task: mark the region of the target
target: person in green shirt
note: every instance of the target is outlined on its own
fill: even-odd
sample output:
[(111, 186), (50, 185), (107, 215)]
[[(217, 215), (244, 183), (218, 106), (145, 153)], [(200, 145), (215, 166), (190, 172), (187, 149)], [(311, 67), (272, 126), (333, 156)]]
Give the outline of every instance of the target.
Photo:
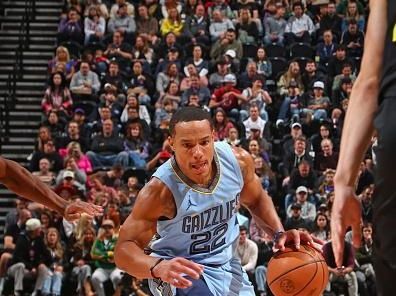
[(115, 291), (114, 295), (120, 295), (120, 289), (119, 284), (121, 281), (123, 273), (120, 269), (116, 268), (114, 261), (114, 250), (117, 240), (117, 236), (115, 236), (115, 224), (111, 219), (107, 219), (102, 222), (101, 229), (99, 230), (97, 239), (94, 241), (91, 252), (91, 256), (97, 269), (93, 273), (91, 281), (97, 296), (106, 296), (103, 283), (110, 279), (113, 285)]

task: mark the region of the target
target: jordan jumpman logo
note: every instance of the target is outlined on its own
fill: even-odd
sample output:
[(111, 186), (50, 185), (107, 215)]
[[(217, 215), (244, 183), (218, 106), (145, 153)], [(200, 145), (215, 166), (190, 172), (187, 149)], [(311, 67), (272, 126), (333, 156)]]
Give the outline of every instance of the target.
[(197, 206), (197, 205), (191, 202), (191, 198), (189, 195), (188, 204), (186, 211), (188, 211), (191, 206)]

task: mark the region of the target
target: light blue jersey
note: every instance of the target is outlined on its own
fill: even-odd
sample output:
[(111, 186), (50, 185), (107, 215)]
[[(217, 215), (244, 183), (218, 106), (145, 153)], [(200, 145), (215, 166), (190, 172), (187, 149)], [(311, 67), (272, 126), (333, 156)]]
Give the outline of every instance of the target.
[[(152, 176), (161, 180), (172, 192), (177, 210), (176, 216), (170, 220), (157, 221), (157, 228), (158, 238), (151, 243), (150, 247), (154, 256), (166, 258), (183, 257), (206, 266), (203, 276), (213, 295), (254, 295), (251, 284), (247, 280), (246, 275), (239, 264), (230, 263), (236, 261), (233, 256), (239, 234), (239, 226), (236, 216), (240, 193), (244, 184), (240, 166), (230, 146), (224, 142), (216, 142), (214, 158), (217, 172), (210, 188), (202, 188), (191, 182), (181, 171), (174, 158), (170, 159), (159, 168)], [(249, 293), (238, 293), (244, 291)]]

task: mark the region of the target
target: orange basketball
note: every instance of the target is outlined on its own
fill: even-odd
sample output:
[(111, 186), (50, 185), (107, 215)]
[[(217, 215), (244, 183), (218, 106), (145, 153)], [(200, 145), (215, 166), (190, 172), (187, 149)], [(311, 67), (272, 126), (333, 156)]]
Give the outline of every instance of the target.
[(267, 274), (267, 281), (272, 293), (276, 296), (294, 295), (315, 296), (321, 295), (327, 285), (329, 275), (327, 265), (321, 253), (312, 247), (307, 245), (301, 245), (300, 250), (290, 247), (288, 247), (283, 251), (276, 252), (269, 262)]

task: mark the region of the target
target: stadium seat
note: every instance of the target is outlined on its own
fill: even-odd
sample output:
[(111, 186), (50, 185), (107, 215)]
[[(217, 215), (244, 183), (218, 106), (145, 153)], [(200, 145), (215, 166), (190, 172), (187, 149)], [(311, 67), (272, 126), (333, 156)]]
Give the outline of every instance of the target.
[(313, 59), (315, 54), (314, 48), (309, 45), (310, 44), (302, 43), (293, 43), (288, 49), (288, 54), (291, 59), (298, 58), (302, 57), (307, 58)]
[(69, 52), (71, 58), (78, 59), (81, 57), (82, 47), (81, 45), (76, 42), (72, 41), (69, 41), (61, 43), (61, 45), (67, 48)]
[(255, 58), (257, 54), (257, 51), (258, 47), (256, 45), (252, 44), (244, 44), (243, 47), (243, 56), (249, 58)]
[(282, 58), (286, 57), (286, 49), (282, 46), (278, 45), (275, 43), (268, 45), (265, 48), (266, 53), (268, 57), (282, 57)]
[(281, 57), (271, 57), (269, 59), (272, 65), (272, 77), (270, 78), (275, 78), (277, 77), (279, 73), (283, 72), (287, 69), (288, 65), (288, 63), (286, 59)]

